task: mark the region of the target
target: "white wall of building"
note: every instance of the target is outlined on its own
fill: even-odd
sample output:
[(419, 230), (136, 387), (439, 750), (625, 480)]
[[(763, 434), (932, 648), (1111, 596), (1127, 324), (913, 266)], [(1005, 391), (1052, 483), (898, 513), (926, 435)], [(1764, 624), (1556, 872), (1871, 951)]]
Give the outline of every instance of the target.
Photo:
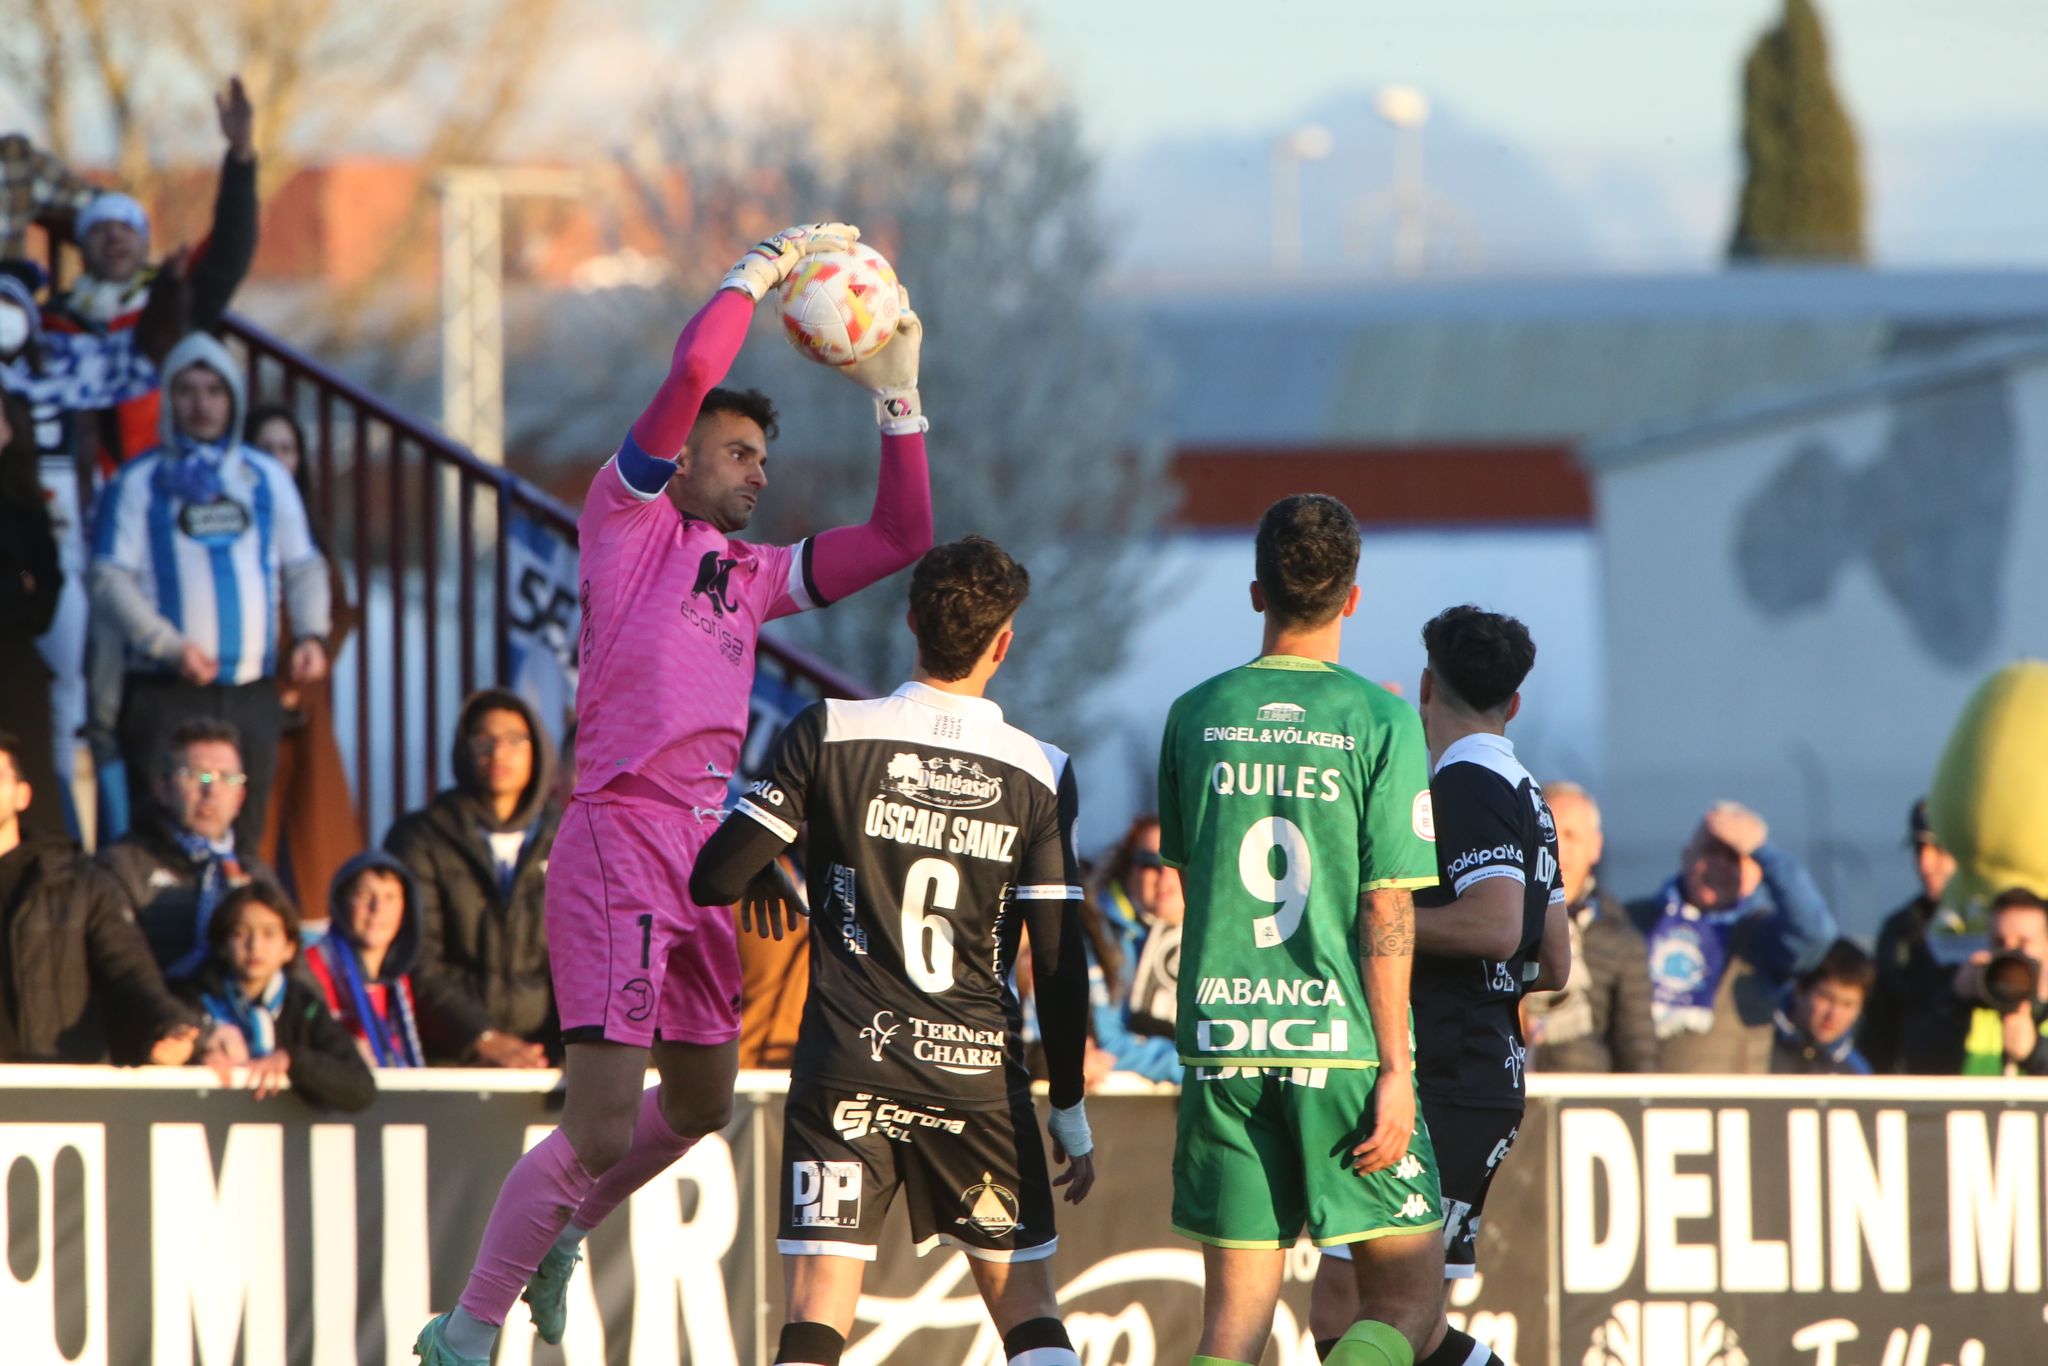
[[(1418, 635), (1424, 620), (1445, 607), (1468, 601), (1524, 619), (1538, 644), (1538, 663), (1524, 689), (1524, 708), (1509, 732), (1537, 777), (1589, 778), (1599, 759), (1601, 652), (1593, 539), (1587, 529), (1366, 531), (1361, 561), (1362, 605), (1346, 628), (1341, 663), (1376, 681), (1396, 682), (1411, 700), (1424, 662)], [(1082, 786), (1082, 846), (1090, 855), (1116, 838), (1135, 811), (1152, 809), (1158, 742), (1171, 701), (1196, 683), (1257, 656), (1262, 620), (1250, 609), (1247, 586), (1253, 577), (1253, 533), (1243, 532), (1188, 534), (1163, 539), (1158, 549), (1156, 587), (1149, 601), (1131, 604), (1134, 639), (1126, 664), (1092, 701), (1102, 720), (1091, 736), (1052, 737), (1074, 751)]]
[(1809, 860), (1846, 931), (1865, 935), (1914, 888), (1902, 842), (1909, 804), (1923, 792), (1954, 717), (1983, 677), (2014, 658), (2048, 655), (2048, 346), (2005, 343), (1692, 432), (1588, 453), (1596, 479), (1599, 599), (1605, 630), (1603, 782), (1610, 887), (1633, 895), (1669, 875), (1690, 828), (1709, 801), (1729, 796), (1757, 807), (1771, 823), (1775, 839)]

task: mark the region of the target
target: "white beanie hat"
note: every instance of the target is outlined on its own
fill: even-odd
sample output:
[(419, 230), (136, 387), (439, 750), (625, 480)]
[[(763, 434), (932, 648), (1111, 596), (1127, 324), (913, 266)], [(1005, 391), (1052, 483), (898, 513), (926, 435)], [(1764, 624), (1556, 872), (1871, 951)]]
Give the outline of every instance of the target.
[(82, 240), (93, 227), (104, 222), (124, 223), (147, 239), (150, 225), (147, 212), (141, 203), (130, 195), (114, 191), (106, 191), (99, 194), (77, 215), (74, 232), (76, 238)]

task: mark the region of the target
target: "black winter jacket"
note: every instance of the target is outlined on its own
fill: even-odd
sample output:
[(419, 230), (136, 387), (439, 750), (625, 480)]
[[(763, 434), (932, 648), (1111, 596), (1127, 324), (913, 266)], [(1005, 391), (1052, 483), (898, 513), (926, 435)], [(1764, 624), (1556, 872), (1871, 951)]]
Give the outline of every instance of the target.
[(1531, 1050), (1532, 1071), (1581, 1073), (1654, 1072), (1659, 1068), (1659, 1050), (1652, 1016), (1646, 942), (1617, 904), (1595, 888), (1588, 902), (1573, 908), (1573, 966), (1566, 990), (1530, 997), (1531, 1021), (1540, 1020), (1542, 1041)]
[[(95, 861), (117, 882), (160, 968), (168, 968), (196, 946), (195, 924), (200, 886), (200, 871), (171, 832), (166, 816), (154, 810), (142, 814), (135, 827), (123, 838), (100, 851)], [(277, 884), (276, 875), (252, 855), (239, 858), (245, 879)]]
[[(353, 1113), (368, 1108), (376, 1098), (375, 1078), (348, 1031), (332, 1016), (321, 993), (294, 973), (287, 973), (285, 994), (275, 1022), (275, 1048), (289, 1055), (287, 1076), (292, 1091), (313, 1107)], [(206, 1017), (208, 1026), (233, 1025), (233, 1020), (215, 1020), (206, 1010), (204, 996), (222, 997), (231, 989), (211, 964), (198, 975), (172, 985), (179, 998)]]
[(26, 861), (8, 870), (13, 889), (0, 909), (0, 979), (6, 993), (9, 1045), (0, 1061), (85, 1063), (146, 1061), (150, 1045), (179, 1025), (199, 1023), (169, 992), (119, 887), (66, 839), (30, 839), (6, 857)]
[[(546, 939), (544, 900), (545, 875), (561, 812), (551, 799), (554, 759), (546, 733), (526, 702), (509, 692), (489, 689), (470, 698), (458, 719), (454, 769), (459, 783), (425, 808), (402, 817), (386, 837), (385, 849), (409, 867), (417, 884), (421, 944), (415, 980), (457, 992), (488, 1017), (494, 1028), (556, 1050), (560, 1047)], [(481, 789), (465, 740), (479, 711), (513, 709), (523, 713), (535, 738), (534, 775), (509, 821), (497, 822), (474, 792)], [(502, 887), (485, 829), (529, 831), (508, 892)]]

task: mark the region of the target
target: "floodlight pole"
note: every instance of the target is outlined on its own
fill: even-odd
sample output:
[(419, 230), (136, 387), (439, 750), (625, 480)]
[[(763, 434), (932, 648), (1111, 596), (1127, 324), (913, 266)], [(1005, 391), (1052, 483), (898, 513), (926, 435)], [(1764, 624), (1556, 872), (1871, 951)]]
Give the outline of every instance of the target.
[(460, 167), (444, 172), (436, 183), (441, 202), (442, 426), (447, 435), (493, 465), (504, 463), (503, 203), (508, 196), (578, 198), (588, 192), (585, 177), (572, 172), (520, 168)]

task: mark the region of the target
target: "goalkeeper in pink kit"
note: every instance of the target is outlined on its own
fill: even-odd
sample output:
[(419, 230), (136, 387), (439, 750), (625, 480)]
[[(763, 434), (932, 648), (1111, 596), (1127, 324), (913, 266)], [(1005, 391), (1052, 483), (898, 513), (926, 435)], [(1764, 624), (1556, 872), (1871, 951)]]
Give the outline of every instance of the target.
[[(916, 377), (922, 325), (906, 308), (896, 336), (875, 355), (841, 372), (873, 393), (883, 446), (871, 518), (785, 547), (738, 542), (767, 483), (767, 445), (776, 417), (765, 395), (717, 388), (744, 342), (754, 307), (809, 253), (850, 247), (858, 230), (831, 223), (785, 229), (750, 249), (680, 335), (669, 375), (613, 457), (595, 475), (580, 517), (582, 622), (576, 785), (550, 860), (546, 927), (565, 1046), (566, 1102), (560, 1127), (522, 1157), (505, 1180), (460, 1305), (425, 1326), (414, 1349), (427, 1366), (485, 1366), (512, 1303), (527, 1298), (538, 1335), (552, 1344), (563, 1336), (565, 1292), (584, 1236), (628, 1196), (729, 1120), (737, 1065), (741, 976), (730, 909), (695, 906), (686, 895), (694, 857), (716, 827), (745, 733), (758, 632), (765, 622), (831, 603), (912, 563), (932, 544), (932, 517)], [(650, 1059), (661, 1084), (642, 1091)]]

